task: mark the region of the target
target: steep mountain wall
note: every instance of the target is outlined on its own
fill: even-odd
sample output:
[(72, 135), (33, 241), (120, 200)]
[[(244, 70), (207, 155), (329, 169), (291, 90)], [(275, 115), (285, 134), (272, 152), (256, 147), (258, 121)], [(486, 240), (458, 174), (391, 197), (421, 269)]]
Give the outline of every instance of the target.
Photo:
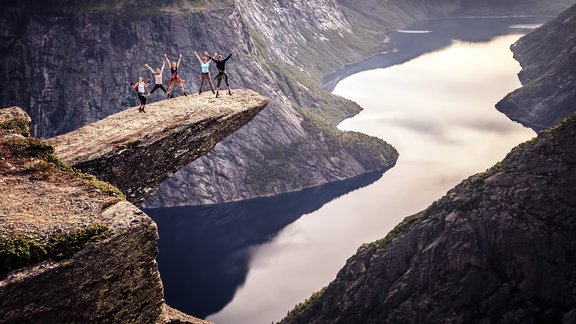
[(519, 75), (523, 87), (511, 93), (497, 104), (497, 108), (512, 119), (538, 131), (551, 127), (576, 111), (576, 4), (556, 18), (529, 34), (523, 37), (512, 46), (514, 56), (520, 63), (523, 68)]
[[(335, 280), (289, 312), (283, 323), (576, 323), (576, 258), (574, 252), (576, 245), (576, 115), (573, 114), (559, 124), (543, 132), (536, 138), (513, 149), (504, 160), (485, 172), (469, 177), (424, 211), (408, 217), (381, 240), (361, 246), (340, 271)], [(575, 17), (572, 7), (543, 29), (555, 36), (556, 31), (565, 39), (570, 37), (564, 25)], [(541, 100), (553, 107), (572, 93), (574, 88), (561, 86), (553, 91), (543, 92)], [(557, 51), (551, 66), (571, 57), (572, 53), (563, 49), (567, 46), (558, 38), (550, 52)], [(525, 69), (523, 77), (528, 78), (548, 70), (540, 65)], [(561, 72), (570, 80), (574, 71), (569, 69)], [(523, 95), (531, 95), (531, 87), (524, 87)], [(536, 37), (542, 33), (541, 29), (535, 32)], [(533, 39), (532, 33), (523, 40)]]
[[(194, 49), (227, 52), (235, 46), (239, 52), (228, 64), (233, 86), (251, 88), (272, 99), (268, 109), (258, 116), (251, 125), (226, 140), (207, 156), (196, 161), (162, 185), (157, 195), (147, 201), (147, 206), (213, 203), (270, 195), (343, 179), (369, 171), (393, 166), (397, 154), (390, 146), (380, 140), (356, 133), (342, 133), (333, 126), (338, 122), (360, 111), (360, 107), (346, 100), (326, 94), (320, 87), (321, 76), (344, 65), (384, 49), (385, 31), (419, 19), (447, 15), (464, 9), (475, 1), (464, 2), (453, 0), (368, 1), (324, 0), (303, 1), (257, 0), (215, 1), (50, 0), (39, 3), (27, 0), (5, 4), (1, 14), (0, 49), (3, 59), (0, 63), (0, 77), (7, 86), (0, 89), (0, 105), (18, 105), (25, 107), (34, 120), (33, 133), (45, 138), (69, 131), (134, 105), (137, 100), (127, 87), (139, 75), (151, 78), (142, 63), (158, 66), (165, 51), (172, 59), (180, 52), (185, 55), (180, 73), (194, 92), (198, 88), (198, 65), (191, 54)], [(507, 1), (500, 5), (492, 5), (493, 12), (510, 12)], [(522, 8), (543, 8), (531, 0)], [(547, 1), (547, 6), (568, 1)]]
[(576, 260), (574, 252), (576, 248), (576, 116), (572, 116), (558, 126), (517, 147), (501, 162), (484, 173), (474, 175), (449, 191), (447, 195), (422, 212), (407, 218), (383, 239), (360, 247), (356, 255), (350, 258), (332, 283), (289, 313), (282, 323), (574, 323), (576, 319)]
[[(371, 170), (388, 167), (394, 163), (396, 154), (390, 146), (379, 140), (358, 134), (343, 134), (327, 123), (317, 122), (309, 107), (296, 112), (291, 101), (280, 89), (277, 74), (260, 58), (265, 55), (256, 46), (257, 40), (241, 13), (240, 3), (219, 2), (200, 9), (185, 7), (146, 7), (146, 2), (136, 11), (121, 10), (116, 7), (85, 7), (60, 1), (67, 4), (48, 8), (13, 6), (2, 12), (15, 18), (1, 19), (9, 25), (3, 32), (5, 58), (1, 66), (12, 78), (14, 87), (4, 88), (0, 100), (19, 103), (28, 109), (34, 120), (33, 133), (46, 137), (73, 129), (135, 104), (135, 98), (127, 87), (138, 75), (149, 76), (143, 65), (145, 61), (156, 67), (165, 51), (172, 57), (181, 51), (184, 55), (180, 75), (197, 88), (198, 63), (192, 60), (192, 50), (217, 50), (225, 52), (236, 46), (239, 52), (227, 65), (235, 87), (243, 86), (257, 90), (272, 99), (269, 108), (257, 117), (253, 124), (225, 142), (210, 157), (197, 161), (194, 167), (177, 174), (174, 181), (164, 192), (165, 199), (155, 199), (156, 203), (169, 204), (218, 202), (271, 194), (346, 178)], [(314, 101), (317, 111), (323, 106), (335, 106), (332, 111), (348, 115), (359, 110), (356, 105), (339, 99), (308, 96), (307, 101)]]

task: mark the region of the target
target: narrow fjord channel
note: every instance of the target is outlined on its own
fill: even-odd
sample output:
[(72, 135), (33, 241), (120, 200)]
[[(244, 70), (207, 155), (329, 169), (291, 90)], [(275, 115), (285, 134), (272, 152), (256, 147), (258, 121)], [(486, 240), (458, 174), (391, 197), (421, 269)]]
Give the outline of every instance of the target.
[(343, 69), (327, 77), (325, 85), (336, 94), (357, 102), (365, 109), (360, 114), (341, 123), (340, 129), (358, 131), (381, 138), (394, 146), (401, 154), (396, 166), (385, 173), (377, 172), (341, 182), (269, 198), (219, 205), (149, 209), (145, 211), (158, 223), (160, 236), (158, 261), (168, 304), (188, 313), (219, 323), (268, 323), (279, 320), (294, 306), (331, 281), (347, 259), (361, 244), (381, 238), (404, 218), (425, 208), (466, 177), (485, 170), (503, 158), (511, 148), (535, 135), (531, 130), (509, 120), (494, 108), (495, 103), (520, 85), (517, 75), (521, 67), (512, 57), (509, 46), (543, 20), (526, 17), (506, 18), (456, 18), (420, 22), (392, 34), (389, 42), (397, 51), (377, 56)]

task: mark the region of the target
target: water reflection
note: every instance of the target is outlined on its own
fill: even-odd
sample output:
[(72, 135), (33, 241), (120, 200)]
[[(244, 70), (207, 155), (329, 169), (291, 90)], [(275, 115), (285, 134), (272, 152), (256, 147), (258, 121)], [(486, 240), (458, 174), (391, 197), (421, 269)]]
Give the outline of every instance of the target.
[[(361, 71), (339, 82), (333, 92), (359, 103), (366, 110), (339, 125), (341, 129), (358, 131), (382, 138), (396, 147), (400, 153), (397, 165), (382, 176), (376, 175), (352, 185), (327, 186), (285, 196), (213, 207), (172, 208), (148, 211), (158, 223), (161, 236), (159, 262), (169, 304), (197, 316), (211, 314), (208, 319), (217, 323), (252, 324), (279, 320), (289, 309), (332, 280), (347, 258), (352, 255), (360, 244), (381, 238), (405, 217), (423, 209), (467, 176), (484, 170), (503, 158), (512, 147), (534, 136), (533, 132), (509, 120), (494, 108), (494, 104), (520, 84), (515, 74), (521, 69), (508, 49), (521, 35), (522, 29), (507, 27), (528, 23), (522, 18), (511, 18), (506, 20), (483, 19), (452, 19), (425, 22), (410, 26), (405, 30), (432, 31), (428, 33), (395, 33), (390, 43), (402, 45), (392, 58), (376, 57), (340, 72), (337, 77)], [(383, 64), (393, 65), (385, 69), (372, 69)], [(514, 34), (494, 38), (500, 34), (509, 34), (512, 29)], [(344, 194), (371, 183), (366, 187)]]
[(218, 205), (149, 209), (145, 210), (158, 224), (160, 239), (158, 245), (161, 252), (157, 258), (165, 289), (165, 297), (168, 304), (178, 309), (202, 318), (218, 311), (230, 302), (236, 291), (245, 281), (249, 269), (253, 248), (273, 239), (279, 231), (302, 216), (313, 212), (334, 199), (354, 190), (370, 185), (379, 179), (385, 170), (381, 170), (346, 180), (273, 197)]
[(333, 91), (340, 80), (357, 73), (368, 70), (387, 67), (406, 62), (424, 54), (439, 50), (448, 46), (455, 40), (471, 42), (486, 42), (497, 36), (509, 34), (525, 34), (549, 19), (549, 17), (503, 17), (481, 18), (468, 17), (464, 18), (439, 19), (419, 21), (396, 31), (391, 31), (389, 40), (386, 47), (395, 50), (374, 56), (360, 62), (348, 65), (333, 73), (326, 75), (323, 79), (323, 85), (326, 90)]
[[(465, 37), (468, 22), (457, 19), (463, 25), (454, 25), (452, 21), (433, 21), (433, 26), (415, 26), (416, 30), (434, 30), (427, 34), (402, 34), (420, 38), (437, 34), (436, 27), (453, 29), (466, 40), (488, 40), (477, 43), (455, 40), (449, 42), (450, 46), (420, 56), (407, 62), (382, 69), (375, 69), (355, 74), (341, 81), (334, 90), (335, 93), (357, 102), (365, 109), (358, 115), (341, 123), (340, 129), (359, 131), (384, 139), (398, 149), (400, 156), (396, 166), (384, 174), (382, 178), (368, 187), (355, 191), (324, 206), (317, 211), (287, 226), (272, 240), (254, 249), (250, 263), (250, 272), (244, 284), (236, 293), (233, 300), (221, 311), (207, 318), (215, 322), (240, 324), (267, 323), (281, 319), (288, 310), (334, 279), (337, 272), (360, 244), (381, 238), (405, 217), (425, 208), (466, 177), (485, 170), (500, 160), (516, 145), (534, 136), (533, 132), (510, 120), (494, 108), (495, 103), (520, 85), (516, 75), (521, 67), (512, 57), (509, 47), (521, 36), (516, 28), (513, 35), (493, 37), (493, 23), (491, 19), (483, 20), (487, 31), (484, 35), (482, 29), (470, 31), (469, 37)], [(417, 56), (421, 47), (408, 48), (407, 58)], [(428, 42), (431, 48), (436, 48), (434, 38)], [(510, 24), (518, 23), (515, 18)]]

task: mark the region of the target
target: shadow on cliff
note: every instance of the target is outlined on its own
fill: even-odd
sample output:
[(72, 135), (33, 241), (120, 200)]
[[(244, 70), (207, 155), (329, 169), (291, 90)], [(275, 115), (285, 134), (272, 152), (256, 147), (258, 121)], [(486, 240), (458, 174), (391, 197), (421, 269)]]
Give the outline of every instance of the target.
[(464, 18), (451, 18), (420, 21), (409, 25), (399, 31), (388, 31), (389, 39), (385, 46), (390, 49), (401, 49), (373, 56), (360, 62), (347, 65), (341, 69), (327, 75), (323, 79), (323, 86), (327, 91), (332, 92), (339, 81), (349, 76), (363, 71), (393, 66), (407, 62), (424, 54), (440, 50), (450, 45), (453, 41), (478, 42), (487, 42), (498, 36), (510, 34), (526, 33), (533, 30), (529, 25), (541, 24), (547, 21), (549, 17), (468, 17)]
[(284, 228), (304, 215), (318, 210), (325, 204), (352, 191), (369, 185), (381, 178), (385, 170), (381, 170), (350, 179), (272, 197), (217, 205), (148, 209), (144, 211), (158, 223), (160, 238), (158, 245), (160, 252), (157, 258), (164, 287), (167, 304), (189, 314), (203, 318), (220, 310), (232, 300), (237, 289), (243, 285), (249, 270), (252, 252), (258, 246), (270, 241)]

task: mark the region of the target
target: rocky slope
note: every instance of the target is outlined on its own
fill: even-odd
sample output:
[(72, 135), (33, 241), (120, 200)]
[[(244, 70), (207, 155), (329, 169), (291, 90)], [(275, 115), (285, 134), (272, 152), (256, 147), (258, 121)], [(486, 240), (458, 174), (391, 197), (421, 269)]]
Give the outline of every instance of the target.
[[(270, 108), (258, 116), (252, 124), (228, 139), (207, 156), (198, 160), (161, 186), (160, 193), (146, 203), (150, 206), (220, 202), (274, 194), (346, 178), (371, 170), (389, 167), (395, 160), (396, 152), (382, 141), (362, 135), (337, 131), (333, 124), (359, 111), (357, 104), (323, 93), (319, 83), (322, 75), (384, 48), (383, 39), (386, 28), (394, 28), (421, 18), (440, 16), (462, 11), (476, 1), (437, 0), (432, 2), (417, 0), (380, 2), (376, 1), (356, 2), (342, 0), (286, 1), (243, 0), (231, 1), (163, 1), (53, 0), (40, 3), (27, 1), (6, 4), (1, 14), (0, 51), (4, 59), (0, 63), (0, 78), (13, 86), (0, 88), (0, 104), (24, 106), (34, 119), (33, 133), (45, 137), (72, 130), (135, 104), (135, 97), (129, 93), (128, 84), (139, 75), (147, 75), (143, 62), (157, 66), (164, 51), (173, 57), (179, 52), (185, 54), (181, 73), (193, 88), (197, 87), (197, 68), (190, 51), (207, 49), (225, 52), (234, 46), (240, 50), (228, 66), (235, 86), (251, 88), (271, 98)], [(516, 3), (514, 10), (539, 11), (569, 2), (558, 0), (539, 4), (535, 1), (524, 2), (508, 1), (490, 6), (495, 12), (510, 13), (510, 3)]]
[[(1, 101), (19, 103), (28, 110), (36, 122), (33, 127), (34, 133), (45, 137), (68, 131), (116, 112), (135, 103), (135, 96), (129, 93), (128, 83), (138, 76), (148, 74), (142, 65), (145, 61), (156, 67), (165, 51), (172, 57), (181, 51), (185, 55), (180, 74), (197, 90), (198, 63), (192, 59), (192, 51), (208, 49), (224, 52), (236, 46), (239, 52), (228, 65), (234, 86), (243, 86), (254, 89), (271, 98), (270, 108), (257, 117), (254, 123), (217, 148), (212, 157), (198, 160), (193, 168), (183, 173), (167, 191), (184, 190), (186, 194), (178, 193), (167, 201), (186, 203), (217, 202), (271, 194), (350, 177), (370, 170), (387, 167), (395, 161), (395, 151), (381, 140), (357, 134), (342, 134), (328, 123), (318, 123), (307, 106), (308, 118), (295, 110), (292, 101), (279, 89), (277, 76), (261, 58), (266, 54), (255, 46), (258, 40), (253, 27), (246, 24), (240, 3), (234, 2), (207, 2), (200, 10), (187, 2), (173, 1), (143, 1), (138, 3), (138, 10), (132, 10), (134, 2), (126, 0), (110, 5), (105, 1), (61, 1), (31, 6), (20, 4), (8, 7), (1, 13), (12, 18), (2, 20), (7, 26), (2, 32), (4, 60), (0, 66), (8, 73), (13, 74), (13, 89), (2, 88)], [(311, 96), (307, 100), (315, 100), (315, 109), (334, 104), (334, 111), (359, 111), (357, 105), (337, 99), (321, 100)], [(219, 28), (206, 28), (214, 22), (220, 22)], [(307, 170), (311, 164), (317, 166)]]
[(540, 131), (556, 124), (563, 119), (576, 111), (576, 57), (576, 4), (556, 18), (520, 39), (512, 48), (514, 52), (514, 56), (520, 63), (523, 69), (519, 75), (523, 87), (511, 93), (497, 104), (497, 108), (512, 119), (536, 130)]
[(468, 178), (427, 209), (407, 218), (383, 239), (360, 247), (356, 255), (350, 258), (332, 283), (289, 313), (282, 323), (574, 323), (576, 319), (576, 217), (576, 114), (556, 127), (540, 134), (537, 138), (516, 147), (502, 162), (485, 172)]
[(59, 161), (53, 154), (53, 147), (37, 138), (27, 137), (30, 119), (20, 108), (0, 109), (0, 219), (0, 323), (68, 323), (72, 322), (93, 323), (135, 322), (140, 323), (205, 323), (164, 305), (162, 285), (155, 260), (157, 254), (156, 241), (158, 237), (156, 225), (146, 214), (125, 200), (116, 188), (87, 175), (79, 173)]
[(211, 94), (193, 95), (166, 100), (147, 105), (145, 114), (138, 112), (137, 108), (129, 109), (83, 127), (77, 130), (49, 139), (49, 143), (55, 146), (55, 155), (65, 163), (113, 184), (119, 188), (131, 203), (139, 204), (156, 191), (161, 182), (186, 165), (208, 152), (225, 137), (249, 123), (268, 104), (269, 99), (249, 90), (236, 90), (235, 95), (216, 98)]

